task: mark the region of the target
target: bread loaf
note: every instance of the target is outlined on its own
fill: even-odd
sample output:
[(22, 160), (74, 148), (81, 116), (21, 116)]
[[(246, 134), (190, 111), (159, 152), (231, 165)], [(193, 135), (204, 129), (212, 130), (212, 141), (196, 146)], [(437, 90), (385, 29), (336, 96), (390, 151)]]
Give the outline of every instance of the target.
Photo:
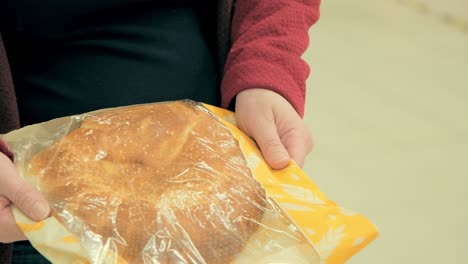
[(27, 169), (39, 182), (40, 190), (45, 194), (53, 209), (53, 214), (83, 242), (92, 241), (98, 247), (90, 249), (90, 257), (96, 262), (107, 248), (129, 263), (229, 263), (242, 249), (249, 238), (257, 229), (262, 217), (265, 204), (265, 192), (252, 176), (239, 145), (228, 129), (198, 105), (189, 101), (142, 105), (112, 110), (86, 117), (78, 128), (71, 131), (64, 137), (34, 156)]

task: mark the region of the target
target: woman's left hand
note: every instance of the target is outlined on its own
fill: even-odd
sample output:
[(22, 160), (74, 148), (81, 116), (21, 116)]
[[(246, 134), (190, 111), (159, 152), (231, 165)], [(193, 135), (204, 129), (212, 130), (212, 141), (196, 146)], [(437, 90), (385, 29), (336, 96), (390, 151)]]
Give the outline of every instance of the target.
[(281, 169), (287, 166), (292, 158), (299, 166), (303, 166), (305, 158), (311, 151), (313, 147), (313, 142), (311, 133), (302, 119), (288, 101), (283, 97), (275, 92), (265, 89), (248, 89), (239, 93), (236, 98), (236, 105), (235, 109), (237, 124), (241, 130), (254, 139), (259, 146), (265, 160), (274, 169)]

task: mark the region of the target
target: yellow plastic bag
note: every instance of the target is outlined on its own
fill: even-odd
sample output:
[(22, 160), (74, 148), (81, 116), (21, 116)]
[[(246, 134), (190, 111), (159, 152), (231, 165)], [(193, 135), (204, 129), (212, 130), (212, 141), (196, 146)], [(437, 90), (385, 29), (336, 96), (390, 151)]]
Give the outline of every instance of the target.
[[(62, 118), (20, 129), (3, 136), (4, 140), (15, 153), (15, 163), (20, 174), (45, 194), (54, 212), (53, 216), (41, 222), (34, 223), (15, 208), (14, 213), (18, 224), (36, 249), (54, 263), (228, 263), (343, 263), (376, 238), (377, 231), (373, 224), (361, 215), (345, 210), (328, 199), (299, 167), (292, 163), (285, 170), (271, 170), (262, 158), (254, 142), (236, 127), (233, 113), (219, 108), (187, 101), (179, 101), (102, 110), (75, 116)], [(152, 199), (148, 210), (149, 183), (127, 182), (125, 178), (116, 185), (112, 185), (112, 177), (138, 177), (148, 172), (143, 168), (141, 173), (135, 172), (135, 167), (125, 167), (132, 152), (145, 149), (147, 144), (151, 148), (165, 148), (178, 153), (175, 157), (157, 156), (161, 161), (151, 172), (168, 162), (172, 168), (154, 175), (171, 174), (157, 180), (158, 186), (166, 184), (168, 189), (182, 182), (186, 192), (189, 181), (190, 196), (184, 198), (184, 193), (162, 190), (157, 203)], [(82, 176), (79, 181), (68, 180), (54, 189), (45, 186), (47, 173), (65, 175), (76, 163), (81, 175), (92, 175), (97, 183), (79, 187), (88, 177)], [(111, 179), (108, 184), (115, 192), (93, 194), (106, 186), (89, 168), (99, 168), (99, 173)], [(206, 157), (189, 164), (183, 162), (190, 153), (202, 153)], [(39, 171), (33, 160), (49, 150)], [(65, 188), (65, 194), (57, 198), (53, 192), (59, 188)], [(134, 220), (130, 216), (145, 217), (152, 212), (149, 218)], [(215, 187), (217, 192), (209, 191), (205, 185)], [(131, 164), (148, 162), (138, 158)], [(124, 194), (133, 191), (132, 201)], [(134, 145), (123, 147), (119, 140)], [(240, 156), (235, 158), (236, 148), (240, 148)], [(61, 164), (64, 172), (54, 171)], [(249, 180), (254, 177), (260, 188)], [(133, 133), (130, 138), (125, 138), (125, 133)], [(201, 179), (206, 181), (203, 185), (197, 185)], [(148, 131), (155, 135), (147, 139)], [(73, 163), (62, 161), (80, 159)], [(126, 153), (115, 156), (118, 150)], [(115, 169), (116, 164), (123, 164), (119, 169)], [(251, 174), (242, 170), (244, 165)], [(146, 144), (149, 139), (156, 143)], [(214, 131), (211, 136), (205, 131)], [(78, 153), (69, 158), (71, 152)], [(76, 142), (78, 148), (70, 142)], [(235, 192), (240, 189), (246, 192)]]

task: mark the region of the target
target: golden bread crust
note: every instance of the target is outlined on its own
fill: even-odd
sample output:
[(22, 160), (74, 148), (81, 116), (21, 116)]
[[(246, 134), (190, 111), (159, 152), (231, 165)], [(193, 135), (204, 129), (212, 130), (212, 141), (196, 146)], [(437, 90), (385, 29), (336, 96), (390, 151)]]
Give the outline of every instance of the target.
[(52, 205), (54, 213), (59, 220), (72, 231), (88, 229), (80, 234), (82, 240), (91, 234), (102, 244), (109, 243), (110, 248), (129, 263), (144, 263), (145, 259), (155, 259), (162, 263), (200, 263), (202, 258), (206, 263), (227, 263), (240, 252), (250, 236), (256, 231), (263, 215), (265, 200), (264, 190), (253, 178), (237, 142), (226, 127), (195, 104), (186, 101), (136, 106), (123, 109), (116, 109), (85, 118), (80, 126), (48, 148), (35, 155), (31, 161), (29, 172), (39, 178), (41, 191), (45, 193)]

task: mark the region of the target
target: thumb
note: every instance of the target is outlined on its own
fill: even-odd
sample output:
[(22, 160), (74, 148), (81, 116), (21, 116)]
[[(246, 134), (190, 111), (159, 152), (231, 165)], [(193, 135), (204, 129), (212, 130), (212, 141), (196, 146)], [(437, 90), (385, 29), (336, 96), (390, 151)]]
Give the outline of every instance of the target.
[(251, 135), (258, 144), (264, 158), (269, 165), (274, 169), (282, 169), (288, 165), (290, 160), (290, 157), (279, 136), (277, 130), (275, 123), (271, 120), (266, 119), (262, 119), (257, 122), (251, 130)]
[(47, 217), (50, 212), (49, 206), (43, 195), (26, 182), (25, 180), (17, 175), (16, 170), (12, 162), (4, 155), (0, 153), (0, 194), (6, 197), (25, 214), (33, 220), (38, 221)]

